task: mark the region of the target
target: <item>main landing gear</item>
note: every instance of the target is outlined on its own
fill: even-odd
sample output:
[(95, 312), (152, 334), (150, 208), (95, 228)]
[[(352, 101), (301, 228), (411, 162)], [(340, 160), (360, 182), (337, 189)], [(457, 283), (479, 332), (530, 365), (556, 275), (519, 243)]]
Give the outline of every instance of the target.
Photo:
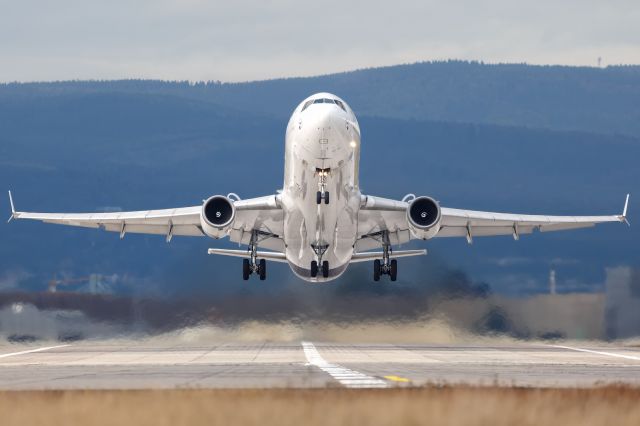
[(253, 263), (248, 259), (243, 259), (243, 280), (248, 280), (250, 275), (255, 272), (259, 277), (260, 280), (266, 280), (266, 263), (265, 259), (260, 259), (257, 263), (253, 262)]
[(311, 277), (317, 277), (318, 273), (321, 272), (324, 278), (328, 278), (329, 274), (329, 262), (325, 260), (326, 261), (322, 261), (321, 267), (321, 271), (319, 270), (319, 266), (317, 261), (312, 261), (311, 264), (310, 273), (311, 271)]
[(329, 168), (326, 169), (316, 168), (316, 175), (319, 177), (318, 186), (319, 189), (316, 194), (316, 200), (318, 205), (322, 203), (323, 199), (325, 204), (329, 204), (330, 196), (329, 198), (329, 193), (326, 189), (326, 182), (327, 176), (331, 173)]
[(390, 276), (391, 281), (397, 281), (397, 259), (391, 259), (388, 263), (384, 263), (377, 259), (374, 262), (374, 281), (380, 281), (380, 276), (385, 274)]
[(322, 258), (329, 246), (327, 243), (321, 241), (311, 245), (319, 261), (313, 260), (310, 267), (310, 273), (313, 278), (317, 277), (319, 272), (321, 272), (324, 278), (329, 278), (329, 262), (325, 260), (322, 262)]
[(254, 273), (258, 275), (260, 280), (266, 280), (266, 259), (257, 259), (257, 254), (258, 232), (254, 230), (252, 234), (249, 246), (250, 255), (250, 259), (243, 259), (243, 280), (248, 280), (250, 275)]
[(385, 231), (382, 235), (382, 239), (383, 257), (382, 261), (378, 259), (374, 260), (374, 281), (379, 281), (381, 275), (389, 275), (391, 281), (397, 281), (397, 259), (389, 259), (391, 252), (390, 243), (389, 239), (388, 232)]

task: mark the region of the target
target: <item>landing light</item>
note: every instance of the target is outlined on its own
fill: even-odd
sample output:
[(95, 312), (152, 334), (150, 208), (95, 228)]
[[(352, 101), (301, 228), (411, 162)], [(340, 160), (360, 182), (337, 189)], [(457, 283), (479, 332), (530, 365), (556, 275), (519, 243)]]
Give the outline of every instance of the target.
[(351, 148), (355, 148), (357, 144), (356, 143), (355, 141), (351, 141), (350, 144)]

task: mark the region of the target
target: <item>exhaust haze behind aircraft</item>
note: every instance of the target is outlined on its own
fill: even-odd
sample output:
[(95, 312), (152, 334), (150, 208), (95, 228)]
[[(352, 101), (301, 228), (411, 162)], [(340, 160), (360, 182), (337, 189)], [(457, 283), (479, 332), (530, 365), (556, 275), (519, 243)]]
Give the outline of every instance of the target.
[(470, 245), (476, 236), (512, 235), (516, 241), (523, 234), (584, 228), (607, 222), (626, 222), (628, 195), (621, 215), (597, 216), (558, 216), (513, 214), (465, 210), (443, 207), (432, 197), (409, 194), (400, 201), (362, 194), (359, 187), (360, 129), (354, 113), (343, 100), (329, 93), (318, 93), (302, 101), (293, 112), (286, 129), (283, 189), (276, 194), (244, 200), (233, 194), (212, 196), (201, 205), (171, 209), (109, 213), (37, 213), (16, 211), (10, 191), (11, 218), (39, 220), (43, 222), (102, 229), (119, 233), (122, 239), (126, 233), (161, 234), (169, 243), (174, 236), (206, 236), (217, 239), (227, 237), (232, 241), (248, 246), (247, 250), (209, 249), (209, 253), (243, 258), (243, 277), (246, 281), (253, 272), (265, 280), (267, 260), (287, 263), (295, 274), (306, 281), (317, 282), (329, 281), (342, 275), (350, 263), (372, 261), (374, 265), (374, 281), (387, 274), (393, 282), (397, 277), (397, 258), (427, 254), (425, 250), (392, 250), (392, 247), (417, 239), (426, 240), (437, 237), (464, 237)]

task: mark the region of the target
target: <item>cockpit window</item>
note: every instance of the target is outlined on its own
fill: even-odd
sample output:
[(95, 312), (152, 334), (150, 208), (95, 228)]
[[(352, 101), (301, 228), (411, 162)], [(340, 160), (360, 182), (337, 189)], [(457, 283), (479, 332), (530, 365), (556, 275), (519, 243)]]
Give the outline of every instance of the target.
[(308, 108), (310, 105), (315, 104), (320, 104), (324, 103), (331, 104), (335, 104), (339, 107), (344, 111), (346, 112), (346, 109), (344, 105), (341, 101), (335, 99), (327, 98), (318, 98), (316, 99), (307, 101), (303, 106), (301, 110), (301, 112)]

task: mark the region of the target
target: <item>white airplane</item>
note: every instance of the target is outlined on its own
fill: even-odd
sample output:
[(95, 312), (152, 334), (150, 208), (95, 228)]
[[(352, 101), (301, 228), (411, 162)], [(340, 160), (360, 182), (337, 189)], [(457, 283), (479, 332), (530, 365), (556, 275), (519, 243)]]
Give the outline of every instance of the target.
[(622, 215), (598, 216), (559, 216), (511, 214), (443, 208), (434, 198), (409, 194), (401, 200), (387, 199), (361, 193), (359, 184), (360, 128), (354, 113), (344, 100), (330, 93), (318, 93), (307, 98), (294, 110), (286, 129), (283, 189), (276, 194), (244, 200), (233, 194), (212, 196), (197, 206), (160, 210), (106, 213), (37, 213), (16, 211), (9, 191), (12, 213), (10, 219), (26, 219), (119, 232), (121, 239), (128, 233), (163, 234), (168, 242), (175, 236), (207, 236), (217, 239), (229, 236), (230, 240), (248, 246), (247, 250), (209, 249), (208, 253), (243, 258), (243, 279), (256, 272), (262, 281), (266, 276), (266, 261), (286, 262), (295, 274), (306, 281), (323, 282), (338, 278), (351, 263), (373, 261), (375, 282), (385, 273), (395, 282), (397, 276), (397, 258), (427, 254), (425, 250), (391, 250), (395, 247), (414, 239), (426, 240), (436, 237), (464, 237), (470, 245), (475, 236), (511, 235), (517, 241), (521, 234), (582, 228), (606, 222), (626, 222), (628, 193)]

